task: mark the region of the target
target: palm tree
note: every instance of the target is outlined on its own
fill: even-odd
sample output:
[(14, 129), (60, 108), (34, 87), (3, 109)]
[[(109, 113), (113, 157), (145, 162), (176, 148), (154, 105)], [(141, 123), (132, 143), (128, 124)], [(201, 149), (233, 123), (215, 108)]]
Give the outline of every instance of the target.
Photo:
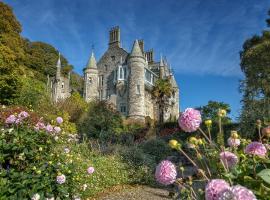
[(167, 107), (169, 103), (169, 99), (171, 96), (173, 92), (173, 88), (169, 78), (165, 78), (167, 79), (158, 79), (155, 83), (152, 93), (156, 100), (159, 107), (159, 125), (161, 125), (164, 121), (164, 111)]

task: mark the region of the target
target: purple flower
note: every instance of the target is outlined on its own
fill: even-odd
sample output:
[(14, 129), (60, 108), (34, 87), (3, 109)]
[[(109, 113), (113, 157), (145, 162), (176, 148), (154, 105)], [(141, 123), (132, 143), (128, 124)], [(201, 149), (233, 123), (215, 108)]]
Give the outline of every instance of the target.
[(233, 186), (230, 188), (221, 193), (219, 199), (217, 200), (256, 200), (256, 196), (254, 195), (252, 191), (240, 185), (235, 185), (237, 186)]
[(35, 125), (34, 129), (37, 131), (41, 129), (45, 129), (47, 127), (43, 124), (45, 123), (39, 122)]
[(231, 187), (231, 190), (237, 200), (256, 200), (256, 198), (252, 191), (240, 185), (236, 185), (236, 186)]
[(63, 118), (61, 117), (57, 117), (56, 120), (57, 123), (59, 124), (63, 123)]
[(46, 131), (49, 133), (53, 132), (53, 126), (49, 124), (46, 126)]
[(164, 160), (156, 167), (155, 176), (156, 180), (160, 183), (164, 185), (169, 185), (174, 183), (176, 179), (177, 173), (175, 165), (170, 161), (168, 160)]
[(208, 200), (219, 200), (219, 199), (223, 192), (229, 189), (230, 187), (230, 185), (225, 181), (221, 179), (213, 179), (206, 185), (205, 192), (205, 199)]
[(30, 116), (26, 111), (21, 111), (18, 116), (20, 119), (24, 119)]
[(227, 141), (229, 146), (232, 147), (238, 147), (239, 146), (241, 142), (240, 143), (240, 139), (236, 138), (234, 138), (230, 137), (230, 139), (229, 137)]
[(15, 123), (17, 118), (16, 117), (15, 115), (10, 115), (7, 119), (6, 117), (5, 123), (7, 124), (11, 124)]
[(94, 167), (90, 167), (92, 166), (88, 167), (87, 171), (89, 175), (90, 174), (93, 174), (95, 170)]
[(54, 126), (54, 130), (57, 134), (58, 133), (61, 131), (61, 128), (57, 126), (55, 128)]
[(178, 121), (180, 128), (186, 132), (192, 132), (196, 131), (199, 127), (202, 121), (200, 111), (196, 110), (192, 108), (187, 108), (180, 116)]
[(220, 153), (220, 158), (221, 162), (223, 162), (226, 167), (231, 168), (235, 166), (238, 162), (238, 158), (235, 154), (228, 151), (225, 151)]
[(62, 175), (57, 176), (56, 181), (58, 184), (62, 184), (65, 183), (66, 179), (65, 175), (62, 174)]
[(245, 149), (245, 153), (248, 154), (253, 155), (257, 155), (261, 157), (265, 157), (267, 153), (267, 149), (266, 148), (262, 143), (258, 142), (253, 142), (249, 144)]

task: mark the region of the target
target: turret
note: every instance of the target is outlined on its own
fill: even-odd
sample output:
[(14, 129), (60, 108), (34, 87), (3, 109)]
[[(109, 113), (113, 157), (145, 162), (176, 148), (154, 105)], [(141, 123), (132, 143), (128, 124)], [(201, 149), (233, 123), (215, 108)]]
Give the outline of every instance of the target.
[(84, 89), (83, 96), (86, 102), (88, 102), (97, 99), (98, 95), (98, 71), (95, 57), (93, 52), (93, 50), (86, 66), (86, 68), (84, 68)]
[(129, 56), (128, 63), (130, 73), (129, 78), (129, 98), (128, 96), (129, 104), (129, 110), (128, 114), (129, 118), (131, 118), (141, 122), (145, 122), (145, 99), (144, 76), (145, 64), (146, 66), (145, 58), (143, 54), (139, 45), (138, 41), (137, 39), (134, 43), (131, 53)]
[(60, 53), (59, 51), (59, 55), (56, 68), (57, 68), (56, 75), (56, 79), (59, 80), (60, 80), (61, 74), (61, 64)]
[(161, 55), (159, 68), (160, 70), (159, 74), (161, 79), (163, 79), (165, 74), (165, 67), (162, 55)]

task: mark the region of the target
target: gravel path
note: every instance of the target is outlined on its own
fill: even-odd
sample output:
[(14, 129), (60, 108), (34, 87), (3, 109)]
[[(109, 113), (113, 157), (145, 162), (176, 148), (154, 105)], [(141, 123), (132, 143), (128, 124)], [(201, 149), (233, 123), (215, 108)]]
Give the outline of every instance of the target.
[(170, 193), (166, 190), (158, 188), (154, 188), (146, 186), (138, 186), (132, 188), (124, 189), (118, 192), (113, 192), (105, 195), (101, 197), (97, 198), (97, 200), (165, 200), (172, 199), (168, 196), (169, 194)]

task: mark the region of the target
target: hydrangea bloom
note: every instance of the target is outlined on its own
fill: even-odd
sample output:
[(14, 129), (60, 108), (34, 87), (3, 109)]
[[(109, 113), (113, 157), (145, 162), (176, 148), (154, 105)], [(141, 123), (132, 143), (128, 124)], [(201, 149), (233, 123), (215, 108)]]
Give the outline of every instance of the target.
[(219, 199), (223, 192), (229, 189), (230, 187), (230, 185), (225, 181), (221, 179), (213, 179), (206, 185), (205, 192), (205, 199), (208, 200), (219, 200)]
[(221, 152), (220, 155), (220, 159), (224, 164), (226, 166), (229, 168), (231, 168), (235, 166), (238, 162), (238, 158), (235, 154), (228, 151), (223, 151), (225, 152)]
[(263, 157), (266, 155), (267, 151), (266, 147), (261, 143), (259, 142), (254, 142), (250, 143), (245, 149), (245, 153), (247, 154), (256, 155)]
[(192, 108), (187, 108), (180, 116), (178, 121), (181, 128), (183, 130), (186, 132), (192, 132), (196, 131), (199, 127), (202, 121), (200, 111), (196, 110)]
[(15, 115), (10, 115), (7, 119), (6, 117), (5, 123), (7, 124), (11, 124), (15, 123), (16, 119), (17, 119)]
[(21, 111), (18, 116), (20, 119), (24, 119), (30, 116), (26, 111)]
[(57, 176), (56, 181), (58, 184), (62, 184), (65, 183), (66, 179), (65, 175), (62, 174), (62, 175)]
[(164, 160), (156, 167), (155, 176), (156, 180), (160, 183), (164, 185), (169, 185), (175, 182), (177, 174), (176, 168), (174, 164), (170, 161), (168, 160)]
[(37, 192), (36, 195), (35, 193), (31, 199), (32, 200), (39, 200), (40, 198), (40, 196)]
[(53, 132), (53, 126), (49, 124), (46, 126), (46, 131), (50, 133)]
[(240, 139), (236, 138), (234, 138), (230, 137), (230, 139), (229, 137), (227, 141), (229, 146), (232, 147), (238, 147), (239, 146), (241, 142), (240, 143)]
[(94, 167), (90, 167), (92, 166), (88, 167), (87, 171), (89, 175), (90, 174), (94, 173), (95, 170)]
[(55, 127), (54, 128), (55, 133), (59, 133), (61, 130), (61, 128), (57, 126)]
[(61, 117), (57, 117), (56, 120), (57, 123), (59, 124), (63, 123), (63, 118)]

